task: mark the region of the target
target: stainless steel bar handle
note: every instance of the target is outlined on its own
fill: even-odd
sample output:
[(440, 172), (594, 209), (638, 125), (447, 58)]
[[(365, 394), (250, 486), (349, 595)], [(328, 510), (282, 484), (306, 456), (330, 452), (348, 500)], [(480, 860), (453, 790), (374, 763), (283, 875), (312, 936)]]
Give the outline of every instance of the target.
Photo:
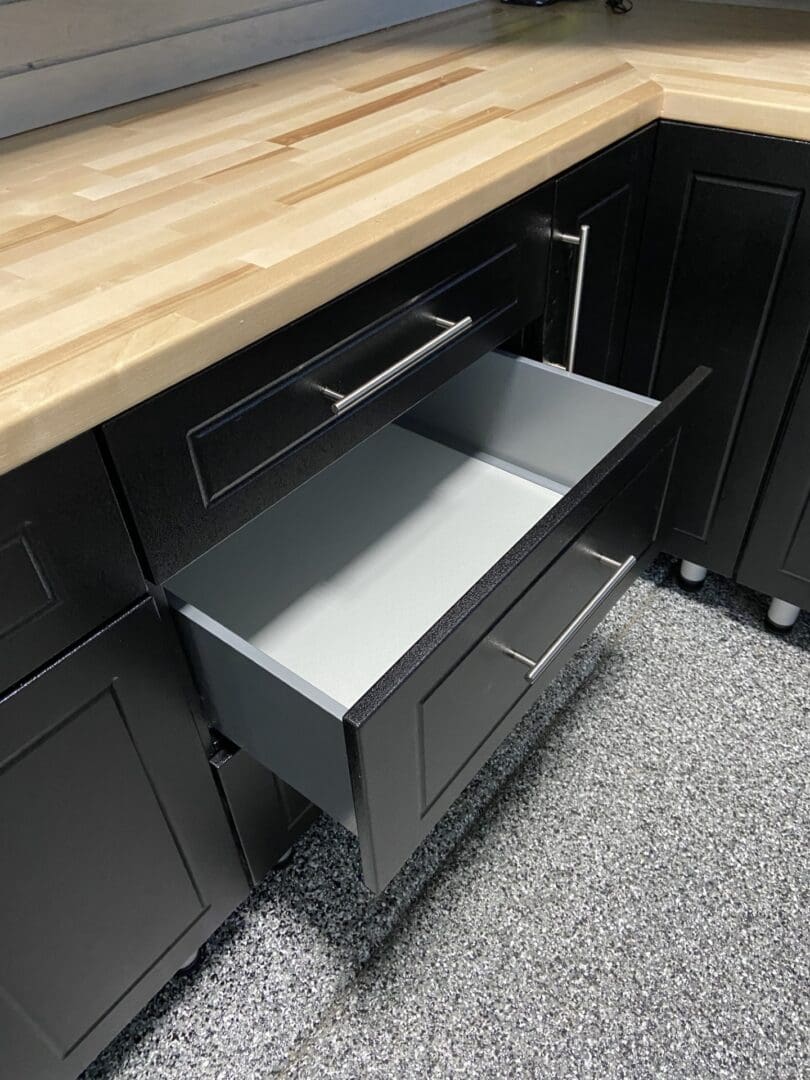
[(578, 251), (573, 301), (571, 315), (566, 363), (567, 372), (573, 372), (576, 352), (584, 281), (587, 257), (590, 225), (582, 225), (578, 234), (570, 234), (559, 232), (554, 234), (556, 239), (578, 247)]
[(454, 323), (434, 316), (433, 321), (444, 328), (439, 334), (392, 365), (349, 393), (344, 395), (322, 388), (323, 392), (333, 399), (332, 410), (336, 415), (341, 415), (354, 407), (396, 378), (425, 359), (432, 353), (462, 334), (471, 326), (473, 321), (471, 316), (467, 316)]
[(596, 556), (603, 561), (617, 566), (617, 570), (580, 611), (568, 626), (560, 634), (542, 656), (536, 661), (503, 645), (499, 645), (501, 651), (529, 667), (525, 677), (529, 683), (534, 683), (572, 640), (594, 612), (617, 587), (638, 562), (635, 556), (630, 556), (620, 564), (604, 556)]

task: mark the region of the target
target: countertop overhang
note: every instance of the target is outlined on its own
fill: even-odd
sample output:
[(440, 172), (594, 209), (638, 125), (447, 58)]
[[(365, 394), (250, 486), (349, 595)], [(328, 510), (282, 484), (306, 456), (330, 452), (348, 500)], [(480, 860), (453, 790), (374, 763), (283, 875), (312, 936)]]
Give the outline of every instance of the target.
[(659, 117), (810, 140), (810, 14), (668, 0), (638, 0), (630, 16), (612, 16), (599, 0), (534, 9), (483, 2), (320, 50), (0, 141), (0, 475), (126, 409), (297, 318)]

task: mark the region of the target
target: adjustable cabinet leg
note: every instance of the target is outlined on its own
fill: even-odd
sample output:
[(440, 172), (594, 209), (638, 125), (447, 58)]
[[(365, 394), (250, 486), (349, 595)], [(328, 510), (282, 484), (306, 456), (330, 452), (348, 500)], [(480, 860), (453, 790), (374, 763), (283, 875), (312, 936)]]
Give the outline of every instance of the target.
[(794, 625), (800, 613), (800, 608), (777, 598), (773, 598), (768, 609), (767, 618), (768, 622), (773, 629), (784, 630), (788, 630)]
[(679, 570), (681, 584), (686, 588), (695, 590), (700, 587), (706, 579), (707, 573), (707, 568), (695, 563), (686, 560), (682, 560)]
[(179, 975), (192, 972), (198, 965), (201, 959), (201, 953), (200, 949), (198, 949), (188, 957), (183, 963), (178, 970)]
[(281, 869), (287, 865), (291, 860), (293, 853), (293, 848), (290, 847), (281, 855), (274, 865), (273, 869)]

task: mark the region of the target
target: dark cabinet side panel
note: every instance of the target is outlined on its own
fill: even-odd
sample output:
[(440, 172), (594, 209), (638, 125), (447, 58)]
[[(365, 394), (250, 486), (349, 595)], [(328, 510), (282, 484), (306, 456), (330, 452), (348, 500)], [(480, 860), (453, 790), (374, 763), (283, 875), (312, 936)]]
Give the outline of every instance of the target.
[(667, 123), (661, 126), (621, 381), (626, 387), (661, 399), (700, 363), (714, 368), (712, 383), (691, 429), (684, 434), (674, 492), (673, 529), (663, 544), (672, 553), (730, 575), (734, 568), (791, 387), (800, 361), (810, 313), (810, 209), (806, 200), (810, 183), (810, 145), (783, 140)]
[(141, 573), (93, 436), (88, 433), (0, 477), (0, 692), (22, 679), (142, 595), (145, 588)]
[(220, 749), (212, 760), (212, 766), (225, 799), (251, 881), (256, 884), (264, 878), (320, 813), (319, 809), (297, 791), (286, 784), (241, 748)]
[(76, 1076), (209, 935), (246, 893), (247, 885), (209, 767), (162, 643), (162, 629), (153, 604), (148, 600), (0, 702), (0, 854), (0, 924), (3, 941), (0, 950), (0, 1076), (5, 1080), (57, 1080)]
[(737, 576), (741, 583), (810, 611), (810, 363), (808, 363), (776, 455), (741, 562)]

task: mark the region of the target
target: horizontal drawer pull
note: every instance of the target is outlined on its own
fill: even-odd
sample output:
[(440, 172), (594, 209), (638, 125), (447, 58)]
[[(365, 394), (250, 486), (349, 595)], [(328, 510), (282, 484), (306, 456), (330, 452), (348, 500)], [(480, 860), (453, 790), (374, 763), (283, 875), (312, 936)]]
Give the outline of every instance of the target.
[(462, 334), (473, 324), (472, 316), (467, 316), (456, 322), (451, 322), (435, 317), (433, 321), (444, 328), (433, 338), (363, 384), (347, 394), (342, 395), (322, 387), (323, 392), (333, 400), (332, 411), (337, 415), (344, 414), (396, 378), (424, 360), (432, 353)]
[(526, 665), (529, 669), (524, 676), (529, 683), (535, 683), (543, 673), (577, 634), (596, 609), (604, 602), (633, 568), (637, 560), (635, 556), (630, 556), (621, 564), (604, 556), (596, 555), (600, 560), (617, 566), (616, 571), (580, 611), (571, 622), (559, 635), (541, 657), (536, 661), (500, 643), (496, 643), (498, 648), (507, 655)]

